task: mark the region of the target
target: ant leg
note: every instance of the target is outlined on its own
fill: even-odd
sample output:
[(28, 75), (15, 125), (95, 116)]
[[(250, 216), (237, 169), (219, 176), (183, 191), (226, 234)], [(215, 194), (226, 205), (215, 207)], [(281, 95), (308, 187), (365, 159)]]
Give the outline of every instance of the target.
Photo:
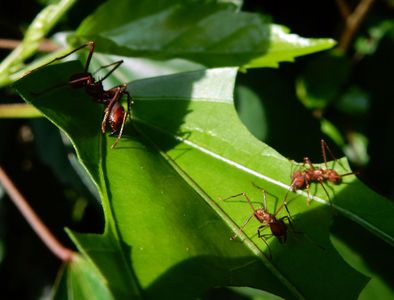
[(42, 68), (55, 62), (59, 60), (63, 59), (72, 54), (84, 48), (88, 47), (90, 48), (89, 51), (88, 57), (85, 64), (84, 71), (86, 73), (88, 69), (90, 62), (92, 56), (94, 51), (95, 46), (95, 42), (94, 41), (90, 41), (74, 49), (68, 53), (62, 56), (56, 58), (52, 60), (47, 63), (42, 65), (37, 68), (32, 70), (29, 72), (27, 73), (30, 73), (37, 70)]
[[(338, 160), (333, 153), (325, 140), (321, 139), (321, 144), (323, 159), (324, 159), (326, 168), (328, 169), (327, 165), (326, 152), (325, 150), (327, 149), (332, 159), (336, 162)], [(338, 161), (338, 162), (341, 166), (341, 167), (345, 169), (345, 168), (341, 162), (342, 161)], [(350, 175), (355, 173), (347, 173), (343, 175), (340, 176)]]
[(258, 236), (266, 245), (268, 249), (269, 253), (269, 256), (267, 258), (270, 260), (272, 260), (272, 254), (271, 249), (268, 243), (266, 238), (267, 236), (270, 237), (273, 235), (271, 234), (261, 234), (261, 231), (268, 227), (265, 225), (260, 225), (257, 230)]
[(234, 198), (238, 197), (245, 194), (243, 193), (245, 192), (241, 193), (231, 196), (230, 196), (226, 198), (222, 199), (221, 198), (220, 196), (220, 200), (224, 201)]
[(251, 201), (245, 192), (242, 192), (242, 193), (234, 195), (235, 196), (231, 196), (227, 198), (223, 199), (223, 201), (225, 201), (229, 199), (237, 197), (242, 195), (245, 198), (252, 209), (253, 211), (257, 211), (256, 210), (252, 204)]
[(290, 188), (291, 189), (288, 189), (284, 197), (284, 199), (282, 203), (282, 207), (283, 206), (287, 207), (287, 199), (289, 192), (293, 190), (291, 185)]
[(243, 223), (241, 227), (239, 227), (235, 234), (235, 236), (234, 234), (231, 238), (230, 236), (230, 240), (235, 240), (235, 239), (240, 233), (241, 232), (242, 232), (246, 225), (247, 225), (254, 215), (253, 213), (251, 216), (249, 216), (247, 220)]
[(293, 232), (297, 232), (295, 230), (295, 228), (293, 223), (294, 221), (290, 214), (288, 210), (286, 209), (289, 215), (288, 216), (284, 216), (278, 220), (284, 220), (286, 219), (291, 228)]
[[(253, 211), (254, 212), (256, 211), (247, 195), (245, 194), (247, 193), (243, 192), (223, 199), (223, 201), (225, 201), (229, 199), (237, 197), (242, 195), (243, 196), (245, 197), (251, 207)], [(254, 215), (254, 213), (252, 215), (248, 217), (248, 218), (237, 231), (235, 235), (230, 238), (232, 240), (234, 240), (245, 227), (247, 225)]]
[[(287, 203), (285, 203), (283, 204), (285, 208), (288, 215), (288, 216), (281, 217), (283, 218), (281, 219), (286, 218), (289, 220), (289, 224), (290, 223), (294, 222), (294, 220), (288, 208)], [(292, 227), (292, 224), (291, 225)]]
[(119, 131), (118, 137), (117, 138), (111, 147), (113, 149), (115, 148), (122, 136), (124, 127), (125, 124), (128, 116), (129, 116), (130, 112), (130, 107), (129, 103), (131, 100), (130, 96), (128, 92), (124, 93), (127, 95), (128, 108), (126, 112), (124, 114), (121, 127)]
[[(321, 142), (322, 152), (325, 163), (326, 168), (329, 168), (327, 167), (326, 158), (326, 154), (325, 149), (327, 149), (331, 156), (334, 161), (338, 160), (337, 159), (334, 155), (333, 153), (326, 142), (324, 141), (326, 140), (321, 139)], [(350, 175), (354, 175), (357, 173), (355, 172), (349, 172), (347, 173), (338, 175), (341, 177), (347, 176)], [(339, 164), (343, 167), (343, 166), (339, 160)]]
[(306, 186), (305, 188), (307, 192), (307, 205), (309, 206), (311, 202), (310, 193), (310, 186), (309, 181), (306, 181)]
[(107, 132), (106, 131), (106, 125), (108, 118), (109, 115), (115, 102), (119, 100), (119, 97), (122, 90), (122, 86), (117, 86), (119, 87), (113, 88), (117, 90), (116, 91), (114, 95), (106, 107), (104, 111), (105, 114), (104, 115), (101, 128), (103, 133)]
[(79, 77), (75, 79), (69, 81), (69, 85), (74, 86), (75, 86), (81, 83), (86, 82), (87, 82), (88, 79), (92, 77), (88, 76), (85, 76), (83, 77)]
[(266, 212), (268, 208), (267, 207), (266, 196), (266, 192), (264, 188), (258, 186), (254, 183), (252, 181), (252, 183), (254, 186), (262, 191), (263, 195), (264, 202), (263, 203), (264, 205), (263, 208)]
[(315, 170), (315, 168), (312, 163), (309, 157), (304, 157), (304, 161), (303, 166), (308, 165), (311, 170)]
[(99, 71), (102, 69), (107, 68), (113, 66), (114, 66), (105, 76), (98, 81), (98, 82), (102, 82), (103, 81), (111, 75), (123, 62), (123, 60), (120, 60), (107, 65), (102, 66), (93, 73), (92, 75), (94, 75)]
[(332, 203), (331, 198), (327, 190), (322, 182), (319, 182), (325, 192), (325, 193), (327, 196), (330, 203), (331, 208), (332, 207)]
[(324, 141), (326, 140), (321, 139), (321, 145), (322, 153), (326, 168), (328, 168), (327, 166), (326, 149), (327, 149), (333, 160), (336, 161), (337, 159), (334, 155), (333, 153), (326, 142)]

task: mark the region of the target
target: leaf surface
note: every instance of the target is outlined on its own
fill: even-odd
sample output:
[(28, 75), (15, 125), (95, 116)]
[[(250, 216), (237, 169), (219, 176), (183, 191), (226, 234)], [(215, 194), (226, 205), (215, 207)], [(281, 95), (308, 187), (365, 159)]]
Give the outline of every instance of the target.
[(90, 299), (94, 294), (94, 299), (101, 300), (110, 300), (114, 299), (106, 284), (106, 280), (101, 275), (94, 266), (82, 257), (77, 255), (75, 255), (73, 260), (62, 267), (57, 279), (57, 283), (53, 295), (53, 299)]
[[(272, 212), (281, 205), (290, 183), (290, 175), (295, 166), (274, 150), (254, 138), (240, 122), (234, 108), (232, 97), (237, 68), (210, 69), (140, 80), (128, 84), (135, 102), (132, 114), (133, 121), (128, 124), (124, 136), (115, 150), (109, 149), (116, 138), (100, 132), (102, 107), (94, 103), (80, 90), (73, 90), (66, 86), (33, 97), (32, 92), (43, 91), (82, 69), (80, 65), (72, 62), (46, 68), (33, 73), (17, 83), (18, 91), (68, 134), (75, 146), (79, 157), (100, 191), (106, 220), (106, 228), (103, 235), (70, 234), (79, 249), (93, 261), (108, 281), (112, 292), (120, 299), (131, 296), (153, 298), (170, 296), (174, 299), (197, 297), (207, 289), (218, 286), (249, 286), (269, 291), (285, 298), (353, 299), (357, 297), (366, 282), (366, 278), (346, 264), (331, 244), (329, 228), (333, 218), (333, 213), (321, 188), (311, 188), (315, 201), (308, 207), (305, 203), (305, 194), (289, 194), (289, 209), (294, 219), (294, 229), (289, 229), (288, 243), (280, 244), (274, 237), (268, 240), (272, 254), (272, 260), (267, 259), (268, 248), (256, 235), (258, 223), (253, 219), (235, 241), (228, 240), (253, 211), (241, 197), (225, 201), (219, 200), (246, 191), (255, 204), (262, 199), (261, 192), (251, 184), (255, 183), (268, 191), (268, 209)], [(342, 185), (328, 187), (337, 211), (367, 228), (380, 238), (392, 244), (393, 230), (388, 218), (393, 212), (393, 205), (368, 189), (354, 177), (348, 176)], [(286, 215), (282, 209), (278, 217)]]
[[(239, 11), (238, 6), (230, 2), (216, 1), (175, 1), (165, 0), (157, 1), (118, 0), (106, 2), (82, 23), (75, 36), (79, 41), (88, 39), (97, 41), (99, 51), (127, 56), (146, 57), (157, 59), (182, 58), (197, 62), (209, 67), (228, 66), (240, 66), (244, 68), (277, 67), (280, 61), (293, 61), (295, 57), (331, 48), (335, 43), (332, 39), (306, 39), (293, 34), (289, 34), (285, 27), (269, 23), (268, 18), (258, 14)], [(112, 23), (107, 24), (110, 18)]]

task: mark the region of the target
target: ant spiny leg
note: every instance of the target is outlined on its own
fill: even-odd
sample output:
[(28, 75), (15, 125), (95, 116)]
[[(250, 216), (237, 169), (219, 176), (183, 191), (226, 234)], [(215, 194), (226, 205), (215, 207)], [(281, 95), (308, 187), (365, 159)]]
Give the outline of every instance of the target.
[(101, 126), (102, 133), (105, 133), (106, 131), (106, 126), (109, 114), (110, 114), (110, 111), (107, 106), (106, 109), (104, 111), (104, 115)]
[(255, 210), (255, 209), (252, 204), (249, 198), (245, 192), (244, 192), (237, 194), (226, 198), (222, 200), (225, 201), (229, 199), (237, 197), (242, 195), (245, 198), (252, 209), (254, 212)]
[(253, 182), (252, 181), (253, 186), (254, 186), (262, 191), (263, 195), (263, 196), (264, 203), (263, 201), (264, 208), (263, 206), (264, 210), (265, 210), (269, 209), (267, 208), (266, 195), (266, 190), (263, 188), (259, 186), (258, 186)]
[(287, 220), (288, 222), (288, 223), (292, 229), (293, 231), (295, 228), (293, 223), (294, 221), (289, 212), (287, 209), (286, 207), (286, 209), (289, 215), (288, 216), (284, 216), (278, 220)]
[(247, 225), (254, 215), (253, 213), (251, 216), (249, 216), (247, 220), (243, 223), (241, 227), (239, 227), (234, 236), (231, 237), (230, 240), (235, 240), (236, 238), (240, 233), (241, 232), (242, 232), (246, 225)]
[(289, 216), (282, 217), (282, 219), (285, 218), (289, 218), (289, 222), (290, 220), (293, 221), (292, 215), (291, 214), (286, 203), (283, 204), (285, 208), (288, 215)]
[(291, 190), (292, 192), (292, 186), (290, 186), (290, 189), (288, 189), (284, 197), (284, 201), (283, 199), (282, 205), (287, 206), (287, 202), (288, 204), (287, 199), (288, 195)]
[[(87, 73), (89, 68), (90, 63), (95, 47), (95, 42), (93, 41), (89, 41), (88, 43), (80, 47), (81, 50), (84, 47), (90, 47), (90, 48), (87, 60), (86, 59), (85, 65), (84, 72)], [(74, 51), (70, 53), (70, 54), (76, 51), (78, 50), (74, 50)]]
[(336, 158), (325, 140), (321, 139), (321, 143), (322, 153), (326, 168), (327, 168), (327, 163), (326, 152), (325, 150), (327, 149), (329, 153), (333, 160), (337, 160), (337, 158)]
[(90, 41), (74, 49), (66, 54), (55, 58), (47, 63), (44, 64), (32, 70), (27, 73), (28, 74), (32, 72), (42, 68), (51, 64), (59, 60), (61, 60), (78, 51), (84, 48), (88, 47), (90, 48), (88, 58), (85, 64), (85, 73), (86, 73), (89, 66), (90, 62), (95, 46), (95, 42), (94, 41)]
[(123, 115), (123, 116), (120, 130), (117, 138), (113, 145), (111, 147), (112, 149), (115, 148), (121, 138), (123, 134), (124, 127), (127, 120), (128, 116), (130, 116), (130, 111), (131, 107), (130, 102), (132, 101), (131, 98), (130, 94), (126, 91), (125, 90), (127, 86), (126, 84), (121, 85), (120, 94), (121, 96), (122, 94), (127, 96), (127, 110), (125, 113), (122, 107)]
[(245, 193), (241, 193), (231, 196), (228, 197), (223, 199), (221, 198), (219, 198), (223, 201), (229, 200), (229, 199), (238, 197), (244, 194)]
[(272, 260), (272, 253), (269, 245), (265, 237), (267, 236), (271, 237), (273, 235), (271, 234), (267, 234), (263, 235), (262, 236), (261, 231), (266, 228), (268, 227), (265, 225), (261, 225), (258, 229), (257, 231), (258, 235), (259, 238), (265, 243), (267, 247), (269, 252), (269, 256), (267, 258), (270, 260)]
[(106, 124), (109, 116), (115, 103), (118, 101), (119, 101), (119, 97), (123, 88), (123, 86), (119, 86), (109, 90), (111, 91), (116, 90), (112, 98), (106, 107), (104, 111), (105, 113), (102, 122), (102, 127), (101, 125), (102, 131), (104, 134), (106, 131)]
[(309, 206), (311, 202), (310, 191), (310, 186), (309, 182), (306, 182), (306, 189), (305, 187), (307, 194), (307, 205)]
[(312, 163), (309, 157), (304, 157), (304, 161), (303, 166), (308, 165), (311, 170), (315, 170), (315, 168)]
[(330, 201), (330, 205), (332, 208), (332, 203), (331, 198), (327, 190), (322, 182), (320, 182), (320, 184), (325, 192), (326, 196), (327, 195), (329, 203)]
[(120, 127), (119, 133), (117, 138), (111, 147), (113, 149), (115, 148), (122, 136), (123, 132), (124, 126), (126, 122), (128, 114), (128, 112), (125, 112), (123, 118), (121, 128)]
[(123, 62), (123, 60), (120, 60), (107, 65), (102, 66), (93, 73), (94, 76), (99, 70), (112, 66), (114, 66), (104, 77), (99, 80), (99, 82), (101, 82), (103, 81), (111, 75)]

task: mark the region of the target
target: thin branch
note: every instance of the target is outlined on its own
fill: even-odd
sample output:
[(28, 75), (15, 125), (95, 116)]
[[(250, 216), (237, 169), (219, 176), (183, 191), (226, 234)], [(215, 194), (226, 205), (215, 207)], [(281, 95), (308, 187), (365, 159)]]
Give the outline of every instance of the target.
[(43, 242), (49, 249), (52, 253), (60, 259), (65, 262), (71, 261), (73, 259), (74, 253), (72, 250), (65, 247), (61, 244), (49, 230), (36, 214), (27, 201), (23, 196), (18, 190), (10, 179), (4, 171), (0, 165), (0, 182), (12, 200), (26, 220)]
[(345, 20), (350, 16), (351, 12), (351, 11), (348, 5), (345, 1), (346, 0), (336, 0), (337, 5), (340, 13), (343, 19)]
[(343, 51), (347, 50), (354, 36), (359, 28), (361, 23), (365, 17), (371, 7), (376, 0), (361, 0), (353, 12), (346, 18), (344, 31), (343, 31), (339, 41), (338, 48), (342, 49)]
[(22, 103), (12, 103), (8, 104), (0, 104), (0, 119), (7, 118), (36, 118), (43, 117), (42, 113), (40, 111), (30, 104)]
[[(43, 40), (45, 41), (41, 42), (38, 48), (38, 51), (43, 52), (53, 52), (59, 49), (60, 49), (60, 47), (49, 40)], [(5, 39), (0, 39), (0, 49), (11, 49), (11, 50), (16, 48), (21, 44), (21, 40)]]

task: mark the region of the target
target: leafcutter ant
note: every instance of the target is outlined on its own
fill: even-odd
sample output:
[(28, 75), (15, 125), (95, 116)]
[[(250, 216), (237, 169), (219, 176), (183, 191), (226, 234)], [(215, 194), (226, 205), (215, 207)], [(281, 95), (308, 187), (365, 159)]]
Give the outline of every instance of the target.
[[(344, 173), (346, 174), (340, 174), (335, 170), (328, 167), (327, 163), (326, 150), (329, 152), (334, 161), (336, 161), (336, 159), (329, 147), (327, 143), (321, 138), (321, 146), (322, 154), (324, 161), (325, 168), (318, 168), (313, 165), (311, 161), (308, 157), (304, 157), (304, 161), (301, 169), (294, 172), (292, 176), (291, 190), (293, 191), (306, 189), (308, 195), (307, 204), (310, 205), (310, 196), (309, 192), (311, 183), (318, 183), (322, 186), (331, 204), (331, 199), (326, 188), (325, 189), (324, 183), (329, 182), (337, 185), (342, 182), (342, 177), (350, 175), (355, 174), (354, 172)], [(285, 202), (288, 195), (286, 193)]]
[[(38, 68), (41, 68), (54, 62), (65, 58), (75, 52), (84, 48), (89, 48), (89, 53), (82, 73), (73, 74), (69, 79), (68, 84), (73, 88), (84, 88), (86, 93), (90, 96), (93, 101), (104, 105), (104, 115), (101, 126), (102, 133), (106, 132), (107, 121), (109, 123), (111, 130), (111, 134), (119, 133), (111, 148), (115, 148), (122, 136), (124, 127), (128, 116), (130, 115), (130, 111), (133, 101), (129, 93), (126, 89), (127, 87), (125, 83), (107, 90), (104, 89), (103, 85), (103, 81), (111, 75), (123, 62), (122, 60), (100, 67), (97, 71), (92, 74), (88, 70), (95, 47), (95, 41), (89, 41), (66, 54), (56, 58)], [(103, 78), (96, 80), (92, 75), (100, 70), (109, 67), (113, 67), (109, 71)], [(120, 101), (123, 96), (127, 96), (127, 112), (123, 107)]]
[[(292, 221), (285, 201), (273, 214), (268, 212), (267, 204), (266, 199), (266, 191), (260, 188), (263, 193), (264, 204), (262, 208), (255, 208), (249, 198), (245, 192), (223, 199), (224, 201), (233, 198), (237, 197), (242, 195), (246, 200), (254, 213), (241, 225), (235, 235), (231, 237), (231, 240), (234, 240), (245, 227), (254, 216), (261, 224), (257, 230), (257, 234), (260, 239), (267, 245), (269, 252), (268, 258), (272, 260), (272, 253), (268, 243), (267, 239), (274, 236), (278, 239), (281, 244), (285, 243), (287, 239), (288, 224), (292, 226)], [(276, 216), (283, 208), (285, 207), (288, 215), (282, 217), (278, 219)], [(271, 233), (266, 233), (264, 234), (261, 232), (267, 228), (271, 229)], [(286, 225), (285, 220), (287, 220), (287, 224)]]

